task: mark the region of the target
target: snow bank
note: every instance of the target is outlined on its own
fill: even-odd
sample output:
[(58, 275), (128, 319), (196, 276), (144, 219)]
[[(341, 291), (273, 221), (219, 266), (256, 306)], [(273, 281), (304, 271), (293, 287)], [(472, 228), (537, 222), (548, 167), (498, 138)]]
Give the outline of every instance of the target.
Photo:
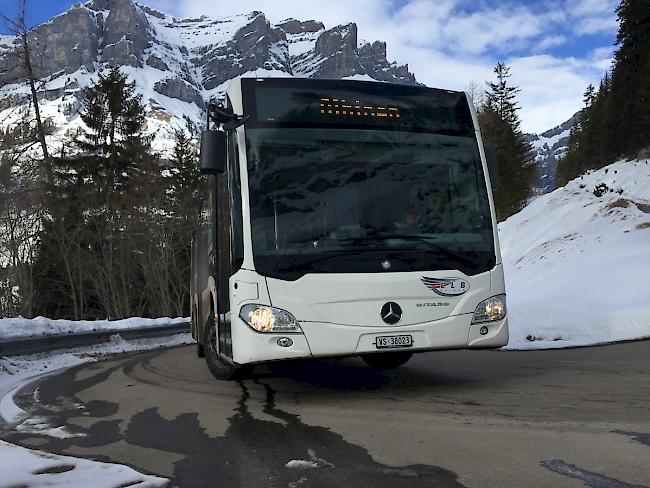
[(536, 198), (520, 212), (501, 224), (499, 230), (507, 287), (511, 337), (508, 348), (521, 349), (553, 348), (586, 345), (650, 337), (650, 169), (649, 160), (616, 163), (578, 178), (553, 192)]
[(111, 321), (107, 320), (86, 321), (55, 320), (42, 317), (38, 317), (34, 319), (19, 318), (6, 318), (0, 319), (0, 339), (12, 339), (22, 337), (32, 337), (48, 335), (115, 330), (121, 330), (145, 327), (153, 327), (185, 323), (189, 322), (191, 318), (162, 318), (152, 319), (135, 317), (122, 320)]
[(21, 486), (35, 488), (57, 486), (77, 487), (112, 488), (118, 486), (127, 486), (136, 488), (162, 487), (168, 485), (170, 480), (140, 473), (129, 467), (116, 464), (103, 463), (89, 460), (57, 455), (29, 449), (0, 440), (0, 464), (2, 468), (2, 476), (0, 482), (0, 487), (16, 487)]

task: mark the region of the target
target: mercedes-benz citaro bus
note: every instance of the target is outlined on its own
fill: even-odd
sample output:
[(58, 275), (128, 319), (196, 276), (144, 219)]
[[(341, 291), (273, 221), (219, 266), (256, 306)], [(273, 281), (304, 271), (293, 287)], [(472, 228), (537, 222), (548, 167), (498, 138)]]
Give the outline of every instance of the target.
[(270, 361), (304, 358), (359, 356), (371, 367), (390, 368), (402, 365), (416, 352), (464, 348), (498, 348), (508, 343), (505, 290), (488, 166), (475, 111), (466, 93), (377, 82), (304, 79), (236, 78), (230, 84), (224, 106), (209, 107), (208, 128), (202, 135), (200, 166), (207, 179), (199, 226), (193, 237), (191, 279), (191, 328), (199, 356), (204, 356), (215, 377), (228, 380), (249, 366)]

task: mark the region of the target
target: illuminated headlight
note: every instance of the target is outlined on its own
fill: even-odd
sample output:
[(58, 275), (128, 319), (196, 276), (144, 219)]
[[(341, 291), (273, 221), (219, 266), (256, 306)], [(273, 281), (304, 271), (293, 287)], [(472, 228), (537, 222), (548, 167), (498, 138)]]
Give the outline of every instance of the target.
[(506, 306), (506, 295), (497, 295), (481, 302), (476, 308), (472, 320), (471, 324), (477, 324), (502, 320), (506, 315), (507, 311)]
[(273, 307), (261, 305), (249, 304), (241, 308), (240, 316), (250, 327), (259, 332), (268, 332), (272, 333), (281, 332), (302, 332), (299, 322), (287, 311)]

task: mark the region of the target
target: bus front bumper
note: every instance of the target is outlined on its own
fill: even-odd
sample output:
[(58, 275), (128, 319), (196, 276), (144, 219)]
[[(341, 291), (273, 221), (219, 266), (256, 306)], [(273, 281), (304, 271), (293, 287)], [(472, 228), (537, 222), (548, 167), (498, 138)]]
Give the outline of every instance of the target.
[[(316, 357), (352, 356), (352, 355), (401, 350), (418, 351), (475, 348), (483, 348), (492, 349), (502, 347), (508, 343), (509, 337), (507, 317), (501, 321), (484, 324), (471, 325), (472, 314), (454, 316), (428, 323), (397, 327), (364, 327), (314, 322), (300, 322), (304, 334), (272, 334), (255, 332), (238, 318), (233, 318), (232, 329), (234, 349), (234, 361), (239, 364), (246, 364), (270, 361)], [(407, 335), (412, 337), (412, 346), (407, 348), (393, 349), (377, 349), (377, 336)], [(487, 327), (487, 333), (481, 334), (481, 327)]]

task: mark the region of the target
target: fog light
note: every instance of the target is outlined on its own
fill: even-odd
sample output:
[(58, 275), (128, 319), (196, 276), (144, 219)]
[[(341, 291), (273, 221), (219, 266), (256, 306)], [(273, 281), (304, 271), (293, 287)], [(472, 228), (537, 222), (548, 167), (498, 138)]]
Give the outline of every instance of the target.
[(487, 335), (489, 331), (488, 327), (484, 326), (482, 326), (479, 331), (482, 336)]
[(293, 340), (290, 338), (286, 337), (282, 337), (282, 338), (277, 339), (277, 342), (278, 346), (288, 348), (286, 347), (291, 347), (293, 344)]

